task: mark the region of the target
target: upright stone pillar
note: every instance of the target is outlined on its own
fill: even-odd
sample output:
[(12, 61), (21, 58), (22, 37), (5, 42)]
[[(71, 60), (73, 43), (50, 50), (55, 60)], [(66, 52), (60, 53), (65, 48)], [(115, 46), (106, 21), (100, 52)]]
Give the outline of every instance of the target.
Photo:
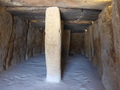
[(45, 29), (45, 44), (46, 64), (47, 72), (47, 76), (46, 78), (48, 82), (60, 82), (61, 78), (61, 21), (59, 8), (55, 7), (49, 7), (48, 9), (47, 7), (46, 14)]

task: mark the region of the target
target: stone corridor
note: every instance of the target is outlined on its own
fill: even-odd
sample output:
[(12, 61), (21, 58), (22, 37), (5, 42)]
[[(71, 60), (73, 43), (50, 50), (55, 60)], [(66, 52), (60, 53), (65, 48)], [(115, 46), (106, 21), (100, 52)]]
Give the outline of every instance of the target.
[(0, 0), (0, 90), (47, 90), (120, 90), (120, 28), (120, 0)]

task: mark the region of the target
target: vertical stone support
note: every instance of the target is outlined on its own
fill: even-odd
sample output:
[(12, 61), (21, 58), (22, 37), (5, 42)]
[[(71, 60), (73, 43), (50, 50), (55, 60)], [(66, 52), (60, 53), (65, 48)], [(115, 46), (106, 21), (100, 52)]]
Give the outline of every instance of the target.
[(70, 30), (63, 30), (62, 33), (62, 56), (64, 57), (68, 57), (69, 55), (70, 42), (70, 34), (71, 34)]
[(46, 78), (48, 82), (60, 82), (61, 78), (61, 66), (60, 68), (61, 64), (61, 21), (59, 8), (55, 7), (49, 7), (48, 9), (47, 7), (46, 14), (45, 29), (45, 44), (46, 64), (47, 72), (47, 76)]

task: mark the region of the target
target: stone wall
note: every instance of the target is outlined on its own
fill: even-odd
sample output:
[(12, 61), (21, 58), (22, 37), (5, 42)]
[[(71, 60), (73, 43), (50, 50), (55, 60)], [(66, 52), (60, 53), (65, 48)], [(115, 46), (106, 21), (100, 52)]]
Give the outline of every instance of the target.
[[(89, 29), (86, 33), (85, 31), (85, 39), (84, 37), (85, 44), (85, 48), (84, 46), (85, 52), (85, 54), (88, 58), (89, 56), (89, 60), (91, 55), (90, 54), (90, 31)], [(90, 27), (89, 28), (90, 30)]]
[(14, 19), (13, 34), (12, 32), (13, 36), (12, 38), (13, 40), (12, 39), (13, 47), (10, 48), (13, 48), (13, 52), (9, 53), (14, 55), (12, 55), (11, 64), (14, 65), (26, 59), (26, 55), (27, 43), (27, 39), (28, 25), (25, 21), (17, 17), (12, 18)]
[(85, 49), (84, 51), (85, 45), (84, 47), (85, 39), (85, 33), (80, 33), (80, 54), (84, 55), (85, 53)]
[(44, 31), (39, 28), (35, 27), (32, 26), (30, 22), (29, 25), (27, 40), (27, 52), (26, 57), (27, 59), (37, 54), (41, 53), (45, 51), (44, 48), (44, 39), (45, 35), (44, 37)]
[(8, 55), (8, 51), (11, 45), (10, 44), (11, 39), (10, 41), (10, 39), (12, 35), (13, 29), (13, 22), (11, 14), (9, 14), (9, 13), (5, 11), (5, 7), (0, 7), (0, 71), (4, 70), (6, 67), (6, 63), (9, 64), (9, 61), (8, 63), (9, 60), (7, 62), (6, 57), (8, 59), (12, 57)]
[(32, 26), (30, 22), (29, 25), (29, 26), (27, 38), (27, 46), (26, 59), (27, 59), (33, 56), (34, 47), (35, 41), (35, 37), (34, 39), (35, 35), (35, 27)]
[(98, 20), (91, 25), (88, 29), (88, 30), (84, 35), (85, 40), (84, 45), (84, 47), (85, 55), (90, 58), (89, 59), (93, 61), (93, 64), (97, 67), (98, 71), (102, 78), (103, 85), (105, 86), (105, 90), (119, 90), (120, 88), (120, 76), (119, 78), (120, 72), (120, 39), (119, 41), (120, 35), (120, 1), (116, 0), (113, 0), (113, 5), (111, 6), (107, 6), (102, 12), (99, 16)]
[(45, 50), (43, 48), (44, 36), (43, 31), (41, 31), (41, 29), (36, 28), (30, 25), (28, 21), (23, 20), (17, 17), (13, 16), (5, 10), (5, 7), (0, 7), (0, 72), (4, 70), (9, 68), (9, 66), (14, 65), (22, 61), (27, 59), (27, 58), (31, 57), (36, 54), (40, 53)]
[(101, 42), (101, 57), (103, 68), (103, 70), (102, 81), (106, 89), (107, 90), (117, 90), (118, 86), (117, 88), (117, 84), (116, 82), (117, 78), (112, 78), (117, 76), (115, 76), (115, 74), (116, 70), (114, 70), (115, 68), (114, 59), (115, 61), (114, 54), (114, 50), (113, 35), (112, 20), (112, 7), (110, 6), (106, 8), (105, 8), (103, 12), (101, 14), (99, 18), (98, 27), (99, 27)]
[(70, 44), (70, 54), (80, 54), (80, 42), (81, 44), (80, 39), (80, 33), (71, 33)]
[(70, 37), (71, 31), (69, 30), (63, 30), (62, 33), (62, 57), (65, 58), (66, 56), (66, 59), (69, 55), (70, 43)]
[(45, 51), (45, 44), (44, 46), (45, 42), (45, 35), (44, 30), (39, 28), (35, 28), (35, 38), (34, 36), (35, 40), (35, 45), (33, 50), (34, 50), (33, 54), (34, 52), (34, 55), (41, 53), (44, 53)]
[(113, 6), (112, 11), (112, 19), (113, 33), (114, 46), (115, 50), (114, 49), (115, 53), (114, 58), (115, 56), (113, 63), (114, 61), (114, 66), (113, 64), (114, 68), (113, 67), (114, 71), (113, 69), (114, 73), (114, 74), (116, 77), (116, 83), (113, 83), (117, 85), (115, 85), (118, 90), (120, 89), (120, 75), (119, 77), (120, 73), (120, 0), (113, 0), (112, 5)]

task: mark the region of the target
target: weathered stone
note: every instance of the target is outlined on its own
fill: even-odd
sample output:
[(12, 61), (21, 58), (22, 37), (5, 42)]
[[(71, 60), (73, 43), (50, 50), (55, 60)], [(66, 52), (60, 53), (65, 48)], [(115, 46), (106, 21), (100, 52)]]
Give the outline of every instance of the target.
[(46, 13), (46, 20), (45, 35), (45, 49), (46, 59), (47, 75), (47, 81), (52, 82), (60, 82), (61, 78), (61, 66), (60, 68), (61, 64), (61, 36), (62, 38), (61, 33), (61, 25), (60, 12), (58, 8), (56, 7), (49, 7), (51, 8), (47, 8)]
[(27, 52), (26, 57), (27, 59), (37, 54), (39, 54), (43, 52), (44, 52), (44, 32), (41, 28), (37, 28), (31, 25), (31, 23), (29, 23), (29, 27), (27, 39)]
[(88, 58), (90, 56), (90, 52), (89, 54), (90, 48), (90, 30), (88, 29), (86, 33), (85, 31), (85, 54)]
[(72, 8), (81, 8), (96, 9), (102, 9), (107, 5), (111, 3), (111, 0), (51, 0), (53, 1), (47, 0), (33, 0), (35, 1), (31, 0), (0, 0), (2, 4), (9, 6), (54, 6)]
[[(102, 31), (102, 28), (101, 30), (99, 26), (100, 24), (98, 22), (100, 19), (98, 21), (94, 23), (94, 30), (93, 35), (94, 33), (94, 39), (93, 37), (94, 43), (93, 41), (94, 45), (94, 55), (93, 62), (94, 64), (97, 68), (100, 75), (102, 76), (103, 71), (103, 67), (101, 57), (102, 52), (101, 54), (101, 47), (102, 49), (101, 44), (101, 40), (102, 42), (101, 38), (100, 34), (101, 36), (100, 31)], [(104, 41), (104, 40), (103, 39), (103, 41)]]
[(101, 60), (101, 46), (100, 33), (98, 26), (98, 21), (94, 23), (94, 30), (93, 35), (94, 33), (94, 39), (93, 37), (94, 43), (93, 41), (94, 45), (94, 53), (93, 64), (99, 68), (99, 64), (101, 63), (99, 63)]
[(44, 36), (45, 38), (44, 31), (40, 28), (36, 28), (35, 31), (35, 42), (34, 51), (34, 55), (37, 54), (45, 52), (44, 51), (44, 38), (45, 40)]
[(84, 37), (85, 43), (85, 48), (84, 46), (85, 51), (85, 55), (90, 59), (88, 60), (92, 60), (93, 61), (94, 54), (92, 53), (94, 53), (93, 40), (93, 34), (94, 36), (93, 31), (93, 25), (92, 25), (90, 26), (89, 27), (89, 28), (85, 30), (85, 37), (84, 35), (85, 39)]
[(27, 45), (26, 58), (27, 59), (33, 56), (33, 52), (34, 48), (35, 44), (34, 46), (35, 42), (35, 27), (32, 26), (30, 22), (29, 25), (29, 26), (27, 40)]
[(15, 17), (14, 20), (14, 32), (13, 30), (14, 38), (14, 45), (13, 52), (13, 56), (11, 64), (14, 65), (26, 59), (26, 51), (27, 47), (26, 49), (27, 45), (27, 37), (28, 27), (27, 23), (23, 20), (17, 17)]
[(92, 62), (93, 60), (93, 64), (96, 66), (97, 66), (98, 71), (101, 76), (102, 76), (102, 67), (101, 52), (101, 43), (100, 34), (100, 30), (98, 26), (98, 21), (94, 22), (96, 23), (92, 23), (94, 24), (89, 27), (87, 33), (86, 31), (85, 40), (85, 45), (86, 57), (87, 55)]
[(84, 35), (84, 55), (87, 56), (86, 53), (87, 41), (86, 40), (87, 36), (86, 33), (88, 32), (85, 32)]
[(41, 52), (44, 53), (45, 53), (45, 32), (43, 32), (42, 35), (42, 39), (41, 48)]
[(84, 47), (84, 43), (85, 41), (84, 42), (85, 34), (86, 33), (80, 33), (80, 52), (83, 56), (85, 53)]
[(90, 34), (89, 33), (90, 37), (89, 36), (90, 40), (90, 42), (89, 46), (90, 44), (89, 49), (89, 58), (92, 62), (93, 61), (94, 55), (94, 45), (93, 41), (94, 37), (93, 30), (94, 32), (94, 28), (93, 23), (89, 28), (88, 30)]
[[(120, 79), (118, 75), (120, 74), (119, 70), (120, 64), (120, 62), (119, 57), (120, 59), (119, 52), (119, 43), (120, 45), (119, 38), (120, 20), (120, 6), (119, 8), (120, 2), (116, 0), (114, 0), (113, 3), (113, 11), (111, 6), (106, 7), (99, 16), (98, 21), (94, 22), (93, 25), (88, 28), (88, 32), (87, 33), (86, 31), (85, 38), (84, 49), (86, 53), (86, 56), (91, 57), (93, 57), (93, 61), (94, 65), (96, 65), (97, 68), (99, 73), (102, 77), (102, 81), (104, 85), (106, 90), (119, 90), (120, 88)], [(89, 42), (89, 37), (90, 39), (90, 45)], [(93, 32), (89, 32), (90, 30)]]
[(71, 34), (70, 30), (63, 30), (62, 33), (62, 56), (64, 57), (68, 57), (69, 55), (70, 43), (70, 34)]
[(1, 56), (0, 63), (0, 72), (4, 70), (4, 69), (8, 69), (10, 67), (8, 66), (14, 65), (26, 59), (26, 55), (27, 57), (28, 58), (34, 55), (35, 54), (42, 53), (40, 52), (44, 51), (43, 42), (44, 44), (44, 36), (43, 32), (40, 31), (40, 29), (37, 29), (30, 25), (29, 26), (29, 31), (28, 28), (28, 22), (17, 17), (14, 17), (9, 13), (5, 10), (5, 7), (0, 7), (0, 37), (1, 37), (0, 40), (1, 44), (0, 42), (0, 58)]
[(94, 37), (94, 25), (92, 23), (91, 29), (92, 29), (90, 33), (91, 37), (90, 35), (91, 48), (91, 59), (93, 62), (94, 54), (94, 41), (93, 43)]
[(106, 90), (117, 90), (118, 88), (118, 83), (116, 67), (114, 60), (115, 60), (114, 53), (114, 48), (113, 35), (112, 20), (112, 8), (113, 7), (109, 6), (105, 8), (101, 14), (98, 20), (98, 23), (100, 31), (101, 47), (102, 56), (101, 56), (103, 67), (103, 72), (102, 81), (104, 85)]
[(88, 29), (86, 33), (86, 41), (85, 39), (86, 43), (86, 50), (85, 54), (89, 59), (90, 55), (90, 52), (89, 54), (90, 48), (90, 30)]
[[(82, 22), (80, 21), (84, 22), (86, 20), (87, 21), (93, 21), (97, 20), (98, 16), (101, 12), (101, 10), (87, 9), (71, 8), (60, 8), (61, 16), (61, 20), (67, 21), (73, 21)], [(45, 17), (45, 11), (47, 7), (7, 7), (7, 8), (6, 10), (13, 14), (13, 15), (18, 16), (26, 20), (32, 20), (36, 19), (35, 20), (37, 19), (42, 20), (38, 23), (36, 22), (33, 24), (37, 25), (38, 24), (42, 21), (44, 21)], [(45, 22), (42, 22), (40, 26), (41, 26), (45, 25), (43, 23)], [(90, 24), (91, 23), (87, 23), (86, 24)], [(67, 22), (69, 23), (71, 22)], [(76, 24), (78, 24), (77, 22)], [(85, 23), (83, 24), (84, 25)]]
[(81, 31), (88, 28), (90, 24), (79, 24), (69, 23), (65, 23), (64, 26), (64, 28), (66, 31), (67, 29), (72, 31), (70, 32), (76, 32), (74, 31), (78, 32), (76, 31)]
[(70, 48), (70, 54), (79, 54), (80, 52), (80, 33), (72, 33), (71, 35)]
[(114, 70), (113, 70), (115, 75), (114, 79), (115, 77), (117, 81), (116, 80), (116, 84), (115, 82), (114, 85), (113, 89), (110, 89), (112, 90), (115, 89), (113, 90), (118, 89), (120, 89), (120, 75), (119, 77), (120, 73), (120, 0), (113, 0), (112, 5), (113, 6), (112, 11), (112, 19), (113, 33), (113, 37), (114, 43), (115, 53), (114, 64), (111, 65), (114, 65)]
[(0, 7), (0, 71), (2, 71), (7, 68), (8, 68), (10, 61), (11, 57), (12, 56), (8, 54), (9, 52), (7, 51), (11, 48), (10, 41), (13, 29), (12, 30), (13, 26), (13, 23), (11, 14), (5, 11), (5, 7)]

